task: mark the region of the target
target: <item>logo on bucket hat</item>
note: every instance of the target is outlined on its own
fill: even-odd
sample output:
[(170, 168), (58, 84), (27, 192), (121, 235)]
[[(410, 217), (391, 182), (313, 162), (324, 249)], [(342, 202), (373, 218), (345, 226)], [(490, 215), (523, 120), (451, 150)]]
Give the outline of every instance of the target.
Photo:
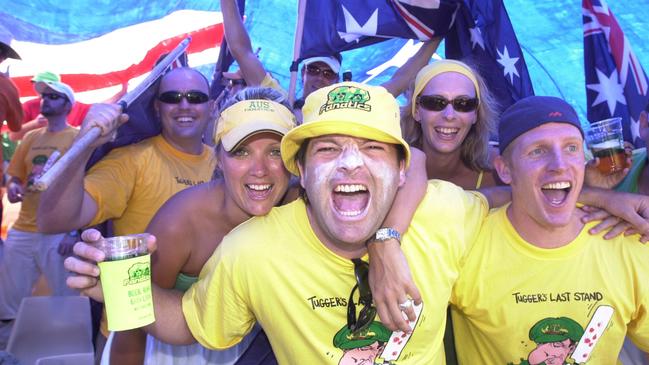
[(340, 109), (356, 109), (369, 112), (372, 110), (371, 105), (367, 104), (370, 99), (370, 95), (369, 91), (355, 86), (346, 85), (336, 87), (329, 92), (327, 96), (327, 102), (320, 107), (319, 114), (333, 110)]

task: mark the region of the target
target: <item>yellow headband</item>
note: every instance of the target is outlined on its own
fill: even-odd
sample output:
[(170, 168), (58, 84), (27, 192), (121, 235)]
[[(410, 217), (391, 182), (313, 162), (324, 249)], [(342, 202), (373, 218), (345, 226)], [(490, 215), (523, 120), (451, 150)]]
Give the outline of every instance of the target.
[(480, 91), (477, 79), (474, 74), (474, 73), (467, 65), (462, 62), (454, 60), (440, 60), (432, 63), (421, 69), (418, 73), (415, 80), (415, 88), (413, 93), (411, 103), (411, 112), (414, 116), (416, 105), (416, 99), (430, 80), (440, 74), (447, 72), (454, 72), (462, 74), (471, 80), (474, 85), (476, 96), (480, 101)]

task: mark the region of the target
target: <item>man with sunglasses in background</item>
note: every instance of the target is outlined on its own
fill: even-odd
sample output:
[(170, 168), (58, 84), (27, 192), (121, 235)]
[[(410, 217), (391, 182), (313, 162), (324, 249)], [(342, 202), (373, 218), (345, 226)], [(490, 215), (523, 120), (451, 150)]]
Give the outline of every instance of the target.
[(173, 69), (164, 75), (159, 82), (154, 108), (162, 130), (160, 134), (137, 143), (113, 150), (84, 174), (84, 168), (95, 147), (112, 139), (119, 125), (129, 120), (125, 114), (120, 117), (121, 107), (116, 104), (96, 104), (92, 106), (83, 122), (79, 136), (83, 136), (90, 128), (99, 127), (102, 131), (101, 136), (76, 159), (42, 195), (42, 202), (38, 214), (38, 229), (43, 232), (64, 232), (98, 224), (107, 220), (112, 220), (114, 235), (124, 235), (144, 232), (150, 220), (162, 204), (178, 191), (211, 180), (216, 163), (213, 151), (201, 141), (212, 112), (213, 102), (208, 99), (209, 87), (207, 79), (199, 72), (190, 68), (181, 67)]
[[(69, 86), (60, 82), (37, 82), (35, 87), (41, 98), (40, 113), (49, 120), (47, 126), (30, 131), (25, 136), (23, 141), (17, 148), (12, 158), (7, 171), (10, 177), (7, 186), (8, 199), (12, 203), (22, 202), (18, 218), (8, 233), (4, 248), (4, 255), (0, 255), (0, 319), (7, 322), (0, 326), (11, 328), (19, 306), (23, 298), (31, 295), (33, 286), (42, 272), (53, 295), (72, 295), (77, 293), (67, 287), (65, 281), (67, 275), (62, 266), (64, 257), (69, 253), (60, 250), (62, 241), (66, 240), (70, 243), (75, 243), (77, 236), (71, 237), (67, 234), (44, 234), (38, 232), (36, 224), (36, 213), (39, 202), (39, 193), (33, 189), (34, 182), (42, 173), (51, 155), (55, 153), (62, 154), (68, 149), (79, 131), (70, 126), (67, 119), (74, 103), (74, 94)], [(0, 349), (5, 348), (8, 334), (4, 327), (0, 336)], [(51, 214), (59, 214), (55, 211)]]

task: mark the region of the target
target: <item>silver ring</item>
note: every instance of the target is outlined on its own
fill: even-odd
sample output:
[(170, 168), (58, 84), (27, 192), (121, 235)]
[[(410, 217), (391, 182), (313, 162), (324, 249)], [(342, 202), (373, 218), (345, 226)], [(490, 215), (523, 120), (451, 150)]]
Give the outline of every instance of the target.
[(413, 305), (413, 301), (410, 299), (408, 299), (401, 303), (399, 303), (399, 307), (401, 311), (404, 311), (412, 307)]

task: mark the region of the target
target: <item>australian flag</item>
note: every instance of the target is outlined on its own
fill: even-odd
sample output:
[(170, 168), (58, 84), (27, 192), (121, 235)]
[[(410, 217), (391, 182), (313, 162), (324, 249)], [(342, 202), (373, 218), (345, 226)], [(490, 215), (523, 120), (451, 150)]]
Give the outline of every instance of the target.
[(583, 0), (584, 50), (584, 64), (587, 99), (587, 117), (590, 123), (615, 116), (622, 118), (624, 127), (624, 138), (638, 146), (642, 143), (638, 135), (639, 124), (638, 117), (649, 101), (647, 76), (632, 49), (619, 24), (604, 0)]
[(534, 94), (533, 88), (523, 55), (512, 25), (502, 0), (465, 0), (452, 29), (446, 38), (446, 58), (459, 59), (466, 61), (476, 68), (487, 83), (488, 87), (499, 103), (501, 111), (518, 100)]
[(445, 0), (431, 1), (427, 3), (419, 2), (415, 6), (411, 0), (390, 0), (386, 1), (366, 0), (308, 0), (306, 4), (300, 59), (317, 56), (331, 55), (382, 41), (388, 38), (396, 38), (417, 39), (425, 41), (438, 36), (444, 37), (454, 22), (456, 14), (460, 7), (462, 0)]

